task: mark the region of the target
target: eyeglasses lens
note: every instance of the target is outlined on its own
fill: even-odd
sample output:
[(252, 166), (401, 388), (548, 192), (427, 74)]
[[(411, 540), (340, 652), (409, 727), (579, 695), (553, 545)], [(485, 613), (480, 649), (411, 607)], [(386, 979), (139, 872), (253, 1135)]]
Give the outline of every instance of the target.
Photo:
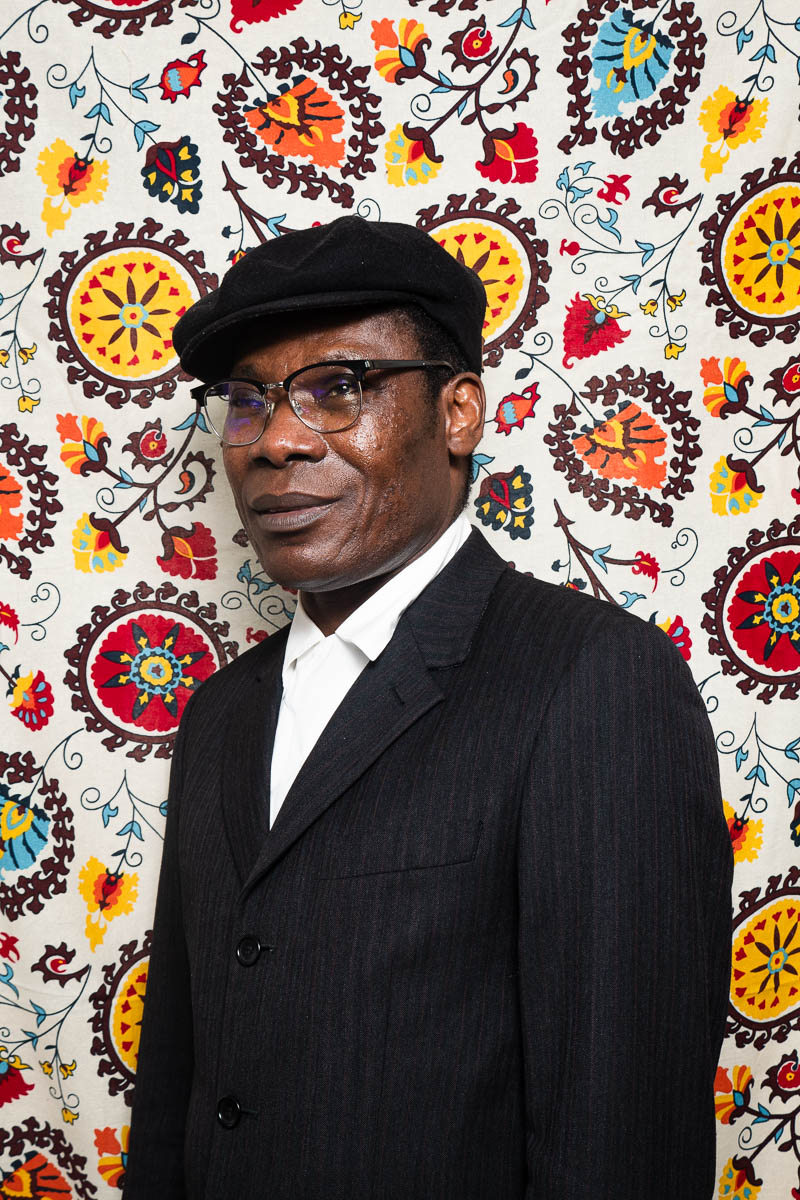
[[(336, 432), (349, 427), (358, 417), (361, 406), (361, 388), (357, 377), (349, 368), (329, 365), (313, 366), (296, 376), (289, 386), (289, 399), (294, 412), (305, 425), (318, 432)], [(266, 425), (267, 402), (256, 387), (244, 381), (225, 381), (211, 387), (205, 392), (205, 406), (208, 419), (215, 433), (228, 445), (246, 445), (259, 439)]]
[(295, 377), (290, 386), (290, 401), (295, 412), (308, 427), (320, 432), (334, 432), (346, 428), (354, 422), (360, 412), (361, 402), (361, 388), (357, 377), (349, 368), (329, 365), (322, 365), (309, 368)]
[(208, 419), (214, 431), (225, 443), (234, 445), (246, 444), (259, 438), (265, 424), (266, 404), (264, 399), (256, 388), (243, 382), (231, 381), (221, 383), (208, 389), (205, 394), (205, 406)]

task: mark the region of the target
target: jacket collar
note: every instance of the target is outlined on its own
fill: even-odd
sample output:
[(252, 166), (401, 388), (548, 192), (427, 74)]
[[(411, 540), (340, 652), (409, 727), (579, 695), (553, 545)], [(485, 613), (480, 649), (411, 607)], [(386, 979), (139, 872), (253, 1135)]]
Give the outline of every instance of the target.
[(224, 781), (224, 822), (245, 895), (251, 890), (311, 824), (409, 727), (444, 697), (434, 675), (435, 669), (458, 664), (466, 658), (493, 591), (506, 565), (476, 529), (461, 549), (404, 614), (388, 646), (374, 663), (369, 663), (329, 723), (295, 779), (272, 828), (268, 830), (269, 796), (269, 759), (278, 713), (285, 634), (270, 637), (258, 671), (260, 704), (240, 702), (244, 711), (233, 717)]

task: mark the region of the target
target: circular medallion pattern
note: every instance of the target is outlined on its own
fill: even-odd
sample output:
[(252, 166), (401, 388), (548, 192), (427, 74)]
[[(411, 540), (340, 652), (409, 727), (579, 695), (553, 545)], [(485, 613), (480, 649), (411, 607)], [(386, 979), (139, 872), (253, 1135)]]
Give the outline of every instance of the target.
[(118, 962), (106, 965), (103, 969), (103, 983), (89, 998), (94, 1011), (90, 1024), (95, 1034), (91, 1047), (91, 1054), (101, 1059), (98, 1069), (99, 1075), (107, 1077), (109, 1094), (113, 1096), (122, 1093), (128, 1100), (132, 1091), (138, 1057), (139, 1041), (148, 970), (151, 938), (148, 932), (140, 946), (137, 940), (120, 947)]
[(792, 866), (783, 879), (779, 874), (771, 877), (763, 895), (759, 887), (742, 894), (740, 909), (733, 926), (732, 964), (728, 1034), (734, 1034), (738, 1046), (753, 1042), (758, 1049), (772, 1039), (784, 1041), (788, 1033), (800, 1028), (800, 893), (797, 886), (800, 870)]
[(756, 698), (768, 704), (777, 694), (784, 699), (795, 699), (800, 689), (800, 517), (796, 517), (788, 527), (775, 520), (766, 531), (751, 530), (745, 547), (734, 547), (729, 551), (727, 564), (714, 573), (715, 586), (702, 596), (708, 610), (702, 621), (703, 628), (710, 634), (709, 651), (724, 658), (723, 672), (741, 677), (736, 684), (746, 695), (755, 691)]
[(536, 324), (538, 311), (550, 298), (543, 285), (550, 278), (551, 268), (546, 258), (548, 243), (536, 237), (536, 226), (532, 217), (517, 217), (521, 206), (509, 199), (492, 208), (495, 195), (482, 188), (468, 204), (463, 196), (451, 195), (443, 211), (437, 205), (419, 211), (417, 225), (431, 235), (456, 258), (478, 274), (486, 288), (488, 304), (483, 332), (485, 365), (493, 366), (499, 363), (505, 350), (520, 347), (525, 332)]
[(50, 295), (46, 310), (52, 319), (51, 336), (60, 343), (59, 359), (68, 363), (67, 376), (70, 383), (81, 382), (86, 398), (102, 396), (111, 407), (118, 408), (130, 401), (147, 408), (156, 397), (163, 398), (173, 395), (179, 380), (185, 380), (172, 344), (172, 328), (188, 306), (217, 285), (217, 277), (204, 270), (204, 257), (201, 251), (185, 249), (189, 240), (179, 231), (160, 237), (161, 225), (148, 217), (137, 231), (120, 222), (111, 236), (104, 231), (86, 236), (84, 253), (62, 252), (59, 268), (44, 281)]
[(68, 671), (64, 680), (73, 692), (73, 707), (86, 713), (86, 729), (105, 733), (102, 743), (112, 750), (130, 744), (127, 755), (140, 761), (154, 749), (156, 757), (169, 757), (181, 714), (193, 690), (237, 653), (235, 643), (224, 642), (229, 625), (215, 622), (215, 605), (200, 608), (197, 593), (178, 595), (175, 585), (165, 584), (156, 591), (140, 582), (132, 593), (116, 591), (110, 607), (98, 606), (92, 610), (92, 621), (78, 630), (78, 642), (64, 653), (73, 670)]
[(178, 363), (170, 335), (177, 320), (193, 302), (194, 280), (175, 261), (151, 251), (131, 248), (103, 256), (89, 263), (74, 276), (67, 301), (71, 327), (84, 355), (96, 370), (126, 381), (157, 378)]
[(700, 225), (704, 240), (700, 281), (709, 287), (705, 304), (716, 308), (715, 319), (718, 326), (726, 325), (732, 337), (746, 336), (758, 346), (774, 338), (791, 345), (800, 333), (800, 156), (800, 152), (789, 162), (783, 158), (775, 158), (769, 171), (760, 168), (743, 176), (740, 191), (717, 197), (717, 211)]

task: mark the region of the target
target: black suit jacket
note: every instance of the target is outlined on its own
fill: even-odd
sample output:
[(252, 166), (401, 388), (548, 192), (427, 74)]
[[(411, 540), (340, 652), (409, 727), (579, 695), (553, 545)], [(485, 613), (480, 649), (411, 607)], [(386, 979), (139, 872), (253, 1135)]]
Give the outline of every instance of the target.
[(405, 614), (384, 654), (365, 669), (321, 736), (268, 831), (270, 753), (279, 704), (285, 633), (271, 637), (210, 679), (188, 704), (176, 746), (133, 1116), (126, 1200), (231, 1200), (235, 1197), (310, 1200), (710, 1200), (714, 1179), (713, 1082), (728, 994), (731, 856), (709, 723), (688, 668), (662, 631), (610, 605), (512, 572), (477, 532)]

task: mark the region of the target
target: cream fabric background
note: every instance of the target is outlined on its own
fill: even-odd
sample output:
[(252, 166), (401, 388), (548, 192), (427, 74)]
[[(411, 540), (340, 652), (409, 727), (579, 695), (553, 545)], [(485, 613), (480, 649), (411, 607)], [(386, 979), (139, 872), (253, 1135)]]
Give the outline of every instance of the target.
[(286, 620), (295, 602), (267, 580), (239, 532), (213, 440), (199, 427), (169, 339), (176, 316), (256, 242), (347, 212), (419, 223), (482, 275), (490, 294), (485, 375), (491, 403), (468, 514), (519, 569), (597, 594), (659, 624), (687, 657), (715, 725), (736, 862), (730, 1027), (718, 1075), (719, 1197), (771, 1200), (800, 1196), (800, 1003), (797, 847), (800, 843), (800, 732), (793, 704), (800, 681), (799, 433), (800, 185), (797, 4), (789, 1), (603, 0), (127, 0), (10, 0), (0, 15), (0, 396), (0, 668), (9, 686), (0, 760), (0, 1195), (101, 1197), (121, 1186), (171, 744), (184, 702), (201, 679)]

